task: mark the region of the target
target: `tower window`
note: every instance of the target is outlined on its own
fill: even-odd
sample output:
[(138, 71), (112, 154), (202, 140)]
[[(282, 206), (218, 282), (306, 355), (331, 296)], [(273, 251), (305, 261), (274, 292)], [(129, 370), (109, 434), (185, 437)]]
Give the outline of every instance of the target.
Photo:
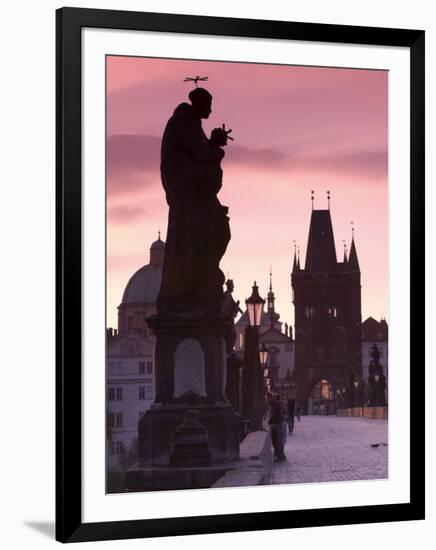
[(143, 400), (145, 399), (145, 387), (139, 387), (138, 390), (138, 399)]
[(153, 370), (153, 362), (151, 361), (147, 361), (147, 374), (152, 374)]
[(335, 306), (329, 306), (327, 310), (329, 317), (337, 318), (337, 310)]
[(141, 374), (145, 374), (145, 362), (139, 362), (139, 373)]

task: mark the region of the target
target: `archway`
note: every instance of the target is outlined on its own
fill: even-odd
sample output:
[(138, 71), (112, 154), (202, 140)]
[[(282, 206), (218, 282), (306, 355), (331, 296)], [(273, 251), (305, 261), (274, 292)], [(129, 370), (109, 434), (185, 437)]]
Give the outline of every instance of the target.
[(316, 415), (325, 414), (334, 414), (335, 410), (334, 391), (333, 386), (329, 383), (327, 379), (321, 379), (312, 389), (308, 395), (307, 406), (307, 413)]

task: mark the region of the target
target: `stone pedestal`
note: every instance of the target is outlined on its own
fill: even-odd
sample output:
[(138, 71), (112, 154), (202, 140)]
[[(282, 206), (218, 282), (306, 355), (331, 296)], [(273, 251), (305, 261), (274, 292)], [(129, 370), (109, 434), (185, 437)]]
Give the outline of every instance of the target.
[[(140, 467), (164, 467), (177, 466), (177, 446), (180, 433), (175, 431), (183, 424), (187, 414), (194, 409), (198, 411), (198, 420), (207, 432), (207, 439), (211, 465), (228, 463), (239, 459), (239, 443), (242, 430), (242, 419), (233, 409), (225, 396), (226, 376), (226, 354), (224, 338), (230, 319), (221, 317), (200, 317), (190, 316), (186, 315), (156, 315), (146, 320), (156, 336), (155, 359), (156, 397), (155, 402), (139, 422), (138, 445)], [(183, 464), (184, 468), (198, 466), (198, 449), (193, 449), (191, 463), (189, 459), (189, 453), (185, 453)]]

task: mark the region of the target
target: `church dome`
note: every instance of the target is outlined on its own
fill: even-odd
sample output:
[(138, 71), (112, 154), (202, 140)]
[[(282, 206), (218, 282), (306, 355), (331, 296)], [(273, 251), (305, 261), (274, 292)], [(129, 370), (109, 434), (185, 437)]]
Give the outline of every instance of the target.
[(124, 291), (122, 299), (122, 304), (137, 303), (155, 303), (160, 288), (162, 276), (162, 266), (158, 265), (148, 264), (139, 269), (130, 279)]
[(151, 304), (156, 303), (158, 293), (161, 286), (163, 262), (165, 247), (165, 243), (161, 240), (159, 235), (158, 240), (152, 243), (150, 250), (150, 263), (142, 267), (134, 273), (128, 282), (125, 288), (122, 299), (122, 304), (144, 303)]
[(165, 248), (165, 244), (160, 238), (160, 234), (158, 240), (154, 241), (151, 246), (151, 250), (154, 250), (159, 249), (164, 250)]

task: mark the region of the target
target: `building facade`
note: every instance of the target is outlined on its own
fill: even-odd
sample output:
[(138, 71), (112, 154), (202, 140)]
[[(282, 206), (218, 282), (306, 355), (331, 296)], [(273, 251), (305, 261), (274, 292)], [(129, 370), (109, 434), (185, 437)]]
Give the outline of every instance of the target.
[(337, 261), (336, 251), (330, 209), (326, 210), (312, 210), (304, 268), (300, 267), (299, 257), (295, 254), (291, 278), (293, 301), (295, 312), (295, 368), (294, 377), (297, 387), (297, 400), (303, 412), (308, 414), (327, 413), (334, 413), (337, 407), (348, 406), (354, 381), (362, 379), (361, 310), (361, 293), (360, 270), (355, 242), (353, 234), (349, 257), (345, 254), (342, 262)]
[(151, 245), (149, 262), (132, 275), (125, 288), (118, 310), (118, 329), (107, 329), (106, 400), (107, 424), (107, 456), (109, 468), (118, 468), (125, 460), (135, 458), (138, 432), (138, 422), (148, 409), (154, 400), (154, 349), (155, 337), (147, 327), (146, 319), (156, 312), (156, 301), (161, 283), (165, 244), (160, 238)]
[[(275, 309), (275, 297), (272, 286), (272, 276), (270, 273), (270, 285), (267, 297), (266, 310), (262, 312), (261, 323), (259, 329), (259, 343), (260, 347), (264, 343), (268, 351), (268, 357), (267, 364), (272, 391), (283, 394), (284, 397), (290, 394), (292, 382), (291, 378), (294, 370), (295, 344), (293, 337), (292, 328), (285, 324), (280, 321), (280, 316)], [(243, 359), (245, 331), (248, 324), (248, 314), (245, 310), (235, 325), (236, 337), (235, 350), (238, 356)]]

